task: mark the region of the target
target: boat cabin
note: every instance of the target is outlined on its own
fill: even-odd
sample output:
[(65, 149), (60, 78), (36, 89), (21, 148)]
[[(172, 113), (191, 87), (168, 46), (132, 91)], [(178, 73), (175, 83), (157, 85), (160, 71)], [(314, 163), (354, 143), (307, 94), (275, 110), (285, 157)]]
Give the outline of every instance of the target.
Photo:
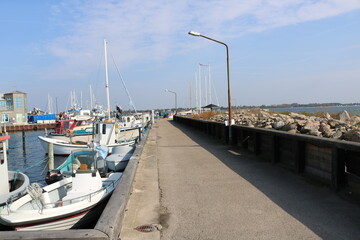
[(84, 134), (91, 134), (92, 132), (92, 126), (90, 118), (86, 119), (74, 119), (60, 120), (58, 121), (55, 129), (54, 134), (59, 134), (64, 135), (71, 132), (74, 134), (79, 134), (77, 135)]

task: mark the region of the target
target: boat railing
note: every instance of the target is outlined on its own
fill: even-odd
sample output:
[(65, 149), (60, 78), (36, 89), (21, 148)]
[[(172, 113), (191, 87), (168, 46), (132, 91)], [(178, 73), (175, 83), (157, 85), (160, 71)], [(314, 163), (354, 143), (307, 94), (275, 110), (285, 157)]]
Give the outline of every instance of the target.
[(113, 180), (104, 180), (103, 183), (103, 187), (100, 189), (94, 192), (84, 195), (74, 198), (67, 200), (60, 200), (55, 202), (47, 203), (43, 203), (41, 208), (39, 209), (39, 213), (42, 213), (44, 209), (55, 208), (69, 205), (73, 203), (80, 202), (84, 201), (84, 200), (88, 199), (89, 202), (92, 202), (92, 198), (98, 194), (102, 193), (103, 192), (108, 193), (109, 190), (113, 190), (116, 186), (116, 184), (120, 181), (120, 177), (119, 179)]

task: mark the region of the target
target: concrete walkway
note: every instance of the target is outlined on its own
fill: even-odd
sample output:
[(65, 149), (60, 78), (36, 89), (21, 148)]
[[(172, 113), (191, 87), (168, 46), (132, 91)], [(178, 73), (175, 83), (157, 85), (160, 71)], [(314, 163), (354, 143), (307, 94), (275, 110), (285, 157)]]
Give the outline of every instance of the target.
[[(121, 236), (121, 240), (136, 239), (207, 239), (335, 239), (360, 239), (360, 206), (343, 199), (327, 187), (308, 182), (300, 176), (275, 165), (255, 159), (253, 155), (232, 149), (192, 129), (168, 120), (160, 119), (150, 132), (149, 138), (142, 154), (125, 218)], [(152, 226), (155, 231), (148, 233), (140, 232), (133, 229), (142, 225)]]

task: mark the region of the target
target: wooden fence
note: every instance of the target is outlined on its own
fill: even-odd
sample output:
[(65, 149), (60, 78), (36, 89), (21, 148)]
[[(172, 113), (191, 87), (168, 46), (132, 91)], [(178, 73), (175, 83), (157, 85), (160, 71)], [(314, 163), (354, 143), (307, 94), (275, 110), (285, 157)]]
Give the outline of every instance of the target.
[[(232, 139), (231, 144), (250, 151), (265, 160), (282, 166), (292, 171), (328, 185), (336, 190), (345, 190), (352, 194), (355, 198), (360, 198), (360, 143), (330, 139), (300, 134), (289, 133), (282, 131), (250, 127), (235, 125), (231, 125)], [(225, 143), (229, 143), (229, 129), (224, 123), (207, 121), (184, 117), (174, 116), (175, 121), (189, 126), (199, 130), (210, 136), (220, 140)]]

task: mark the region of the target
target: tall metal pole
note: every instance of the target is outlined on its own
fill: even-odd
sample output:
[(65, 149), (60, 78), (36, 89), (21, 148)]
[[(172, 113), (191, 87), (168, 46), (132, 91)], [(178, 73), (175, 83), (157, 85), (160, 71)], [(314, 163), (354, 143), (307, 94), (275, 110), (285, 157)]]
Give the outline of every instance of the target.
[(90, 106), (91, 112), (93, 109), (93, 99), (92, 88), (90, 84)]
[(210, 62), (208, 65), (208, 83), (209, 81), (208, 85), (209, 99), (209, 104), (212, 104), (212, 100), (211, 87), (212, 86), (211, 81), (210, 65)]
[(231, 96), (230, 77), (230, 65), (229, 52), (228, 45), (223, 42), (216, 40), (206, 36), (202, 35), (199, 33), (190, 31), (189, 34), (195, 36), (202, 37), (207, 39), (221, 44), (225, 46), (226, 47), (227, 63), (227, 75), (228, 93), (228, 99), (229, 117), (229, 142), (231, 145), (232, 141), (231, 127), (232, 123), (232, 115), (231, 100)]
[(189, 87), (190, 101), (190, 109), (192, 109), (192, 94), (191, 81), (189, 83)]
[(198, 101), (198, 75), (195, 71), (195, 97), (196, 101), (195, 99), (196, 105), (195, 103), (196, 113), (199, 114)]
[(177, 93), (168, 89), (165, 89), (165, 91), (172, 93), (175, 95), (175, 116), (177, 113)]
[(199, 63), (199, 110), (200, 114), (202, 111), (201, 107), (202, 103), (202, 99), (200, 98), (202, 98), (201, 85), (202, 84), (201, 80), (202, 82), (201, 77), (201, 67)]
[(105, 59), (105, 68), (106, 82), (106, 86), (105, 84), (106, 89), (107, 99), (107, 107), (108, 119), (110, 119), (110, 107), (109, 90), (108, 77), (108, 73), (107, 56), (107, 44), (106, 39), (104, 39), (104, 43)]

